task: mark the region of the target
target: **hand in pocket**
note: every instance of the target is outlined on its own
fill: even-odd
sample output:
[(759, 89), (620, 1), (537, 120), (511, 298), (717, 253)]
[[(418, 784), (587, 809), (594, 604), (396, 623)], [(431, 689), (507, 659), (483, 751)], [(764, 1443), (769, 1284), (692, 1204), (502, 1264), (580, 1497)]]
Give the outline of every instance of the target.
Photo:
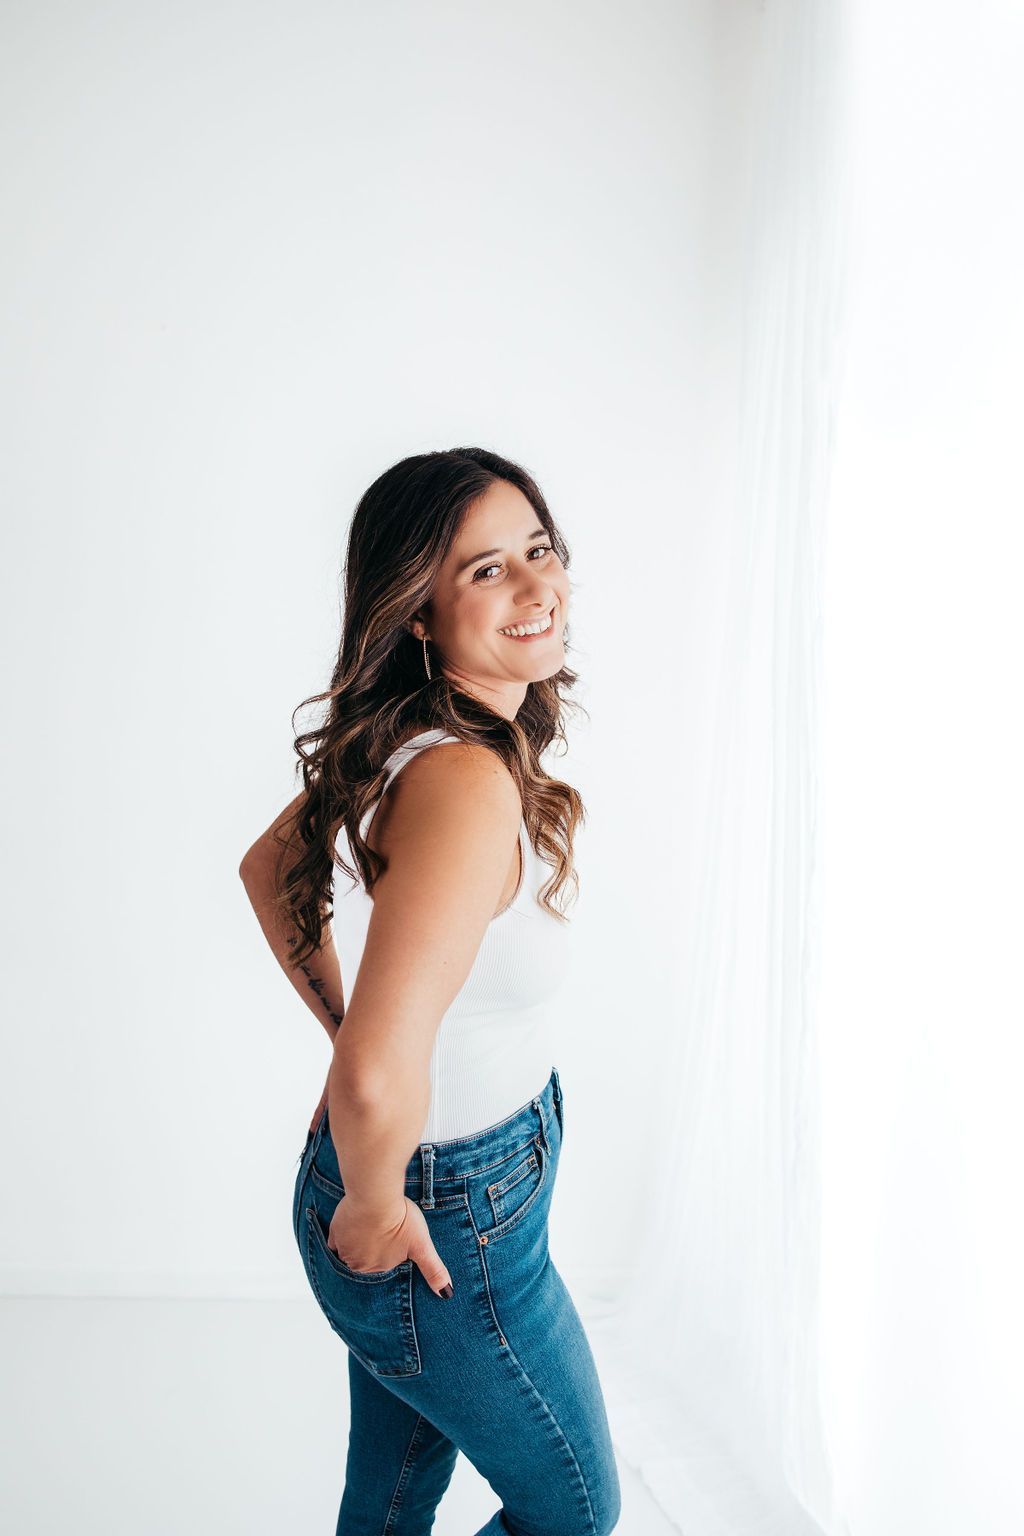
[(382, 1273), (408, 1260), (416, 1264), (428, 1285), (436, 1294), (447, 1297), (453, 1294), (450, 1276), (432, 1241), (423, 1211), (415, 1202), (403, 1196), (401, 1204), (388, 1214), (367, 1216), (344, 1195), (335, 1208), (328, 1234), (328, 1246), (353, 1273)]

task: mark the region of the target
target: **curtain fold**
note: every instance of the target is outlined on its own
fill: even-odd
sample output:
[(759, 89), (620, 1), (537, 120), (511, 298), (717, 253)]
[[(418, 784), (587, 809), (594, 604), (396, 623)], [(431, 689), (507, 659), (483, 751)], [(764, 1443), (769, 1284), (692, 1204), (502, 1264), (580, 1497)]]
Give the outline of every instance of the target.
[(685, 1536), (784, 1536), (846, 1530), (834, 1493), (821, 1410), (818, 1367), (819, 1097), (815, 1008), (819, 944), (819, 746), (822, 568), (827, 488), (842, 345), (845, 230), (845, 49), (842, 8), (800, 0), (774, 0), (764, 12), (751, 121), (754, 134), (744, 262), (741, 270), (736, 497), (728, 506), (728, 574), (707, 802), (698, 843), (674, 854), (696, 882), (695, 920), (681, 933), (672, 1004), (675, 1043), (658, 1050), (662, 1112), (646, 1177), (655, 1181), (649, 1222), (626, 1284), (588, 1324), (605, 1385), (616, 1448)]

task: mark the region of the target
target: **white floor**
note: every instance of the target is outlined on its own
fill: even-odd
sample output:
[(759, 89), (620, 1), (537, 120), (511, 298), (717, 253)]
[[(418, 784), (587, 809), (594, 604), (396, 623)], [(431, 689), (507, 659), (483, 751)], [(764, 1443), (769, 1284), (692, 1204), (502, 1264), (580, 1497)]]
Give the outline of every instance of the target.
[[(211, 1301), (25, 1298), (0, 1303), (3, 1391), (0, 1430), (0, 1528), (16, 1536), (261, 1536), (333, 1536), (342, 1482), (347, 1428), (347, 1379), (344, 1346), (331, 1335), (315, 1305), (302, 1301)], [(472, 1536), (498, 1507), (495, 1494), (462, 1455), (434, 1525), (435, 1536)], [(624, 1511), (615, 1536), (675, 1536), (629, 1469), (620, 1466)]]

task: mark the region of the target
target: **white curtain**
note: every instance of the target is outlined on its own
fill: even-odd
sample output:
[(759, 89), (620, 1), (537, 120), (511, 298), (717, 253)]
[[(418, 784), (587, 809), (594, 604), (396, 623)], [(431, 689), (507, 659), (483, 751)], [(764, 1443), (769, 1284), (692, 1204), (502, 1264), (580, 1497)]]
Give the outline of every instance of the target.
[(950, 0), (857, 0), (852, 99), (856, 238), (851, 244), (846, 356), (832, 487), (826, 580), (822, 1010), (823, 1178), (829, 1191), (823, 1259), (836, 1470), (857, 1536), (1004, 1536), (1024, 1530), (1024, 1487), (1018, 1467), (1024, 1427), (1024, 1232), (1020, 1218), (1024, 1136), (1020, 1086), (1024, 1069), (1024, 809), (1023, 608), (1024, 230), (1024, 8), (1010, 0), (980, 0), (969, 9)]
[(626, 1284), (588, 1324), (606, 1387), (615, 1446), (685, 1536), (784, 1536), (846, 1529), (835, 1504), (821, 1408), (818, 1348), (819, 1110), (816, 993), (820, 925), (819, 754), (822, 552), (842, 332), (845, 195), (844, 147), (845, 53), (842, 7), (808, 0), (771, 0), (765, 12), (750, 122), (753, 146), (742, 281), (737, 494), (729, 510), (729, 564), (703, 833), (694, 846), (672, 852), (696, 886), (695, 921), (679, 937), (671, 1052), (660, 1037), (651, 1098), (662, 1106), (645, 1127), (648, 1220)]

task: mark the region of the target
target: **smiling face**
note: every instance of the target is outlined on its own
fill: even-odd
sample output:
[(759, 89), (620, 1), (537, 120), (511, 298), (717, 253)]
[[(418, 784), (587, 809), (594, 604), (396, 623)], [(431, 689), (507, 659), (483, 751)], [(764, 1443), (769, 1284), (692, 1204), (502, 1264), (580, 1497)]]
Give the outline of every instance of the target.
[[(455, 685), (511, 720), (525, 697), (527, 684), (556, 675), (566, 663), (562, 634), (567, 618), (570, 581), (535, 510), (519, 489), (506, 481), (495, 481), (468, 511), (454, 545), (442, 565), (424, 615), (409, 626), (417, 639), (427, 636), (432, 669), (438, 664)], [(505, 628), (548, 624), (544, 632), (519, 638), (502, 633)]]

